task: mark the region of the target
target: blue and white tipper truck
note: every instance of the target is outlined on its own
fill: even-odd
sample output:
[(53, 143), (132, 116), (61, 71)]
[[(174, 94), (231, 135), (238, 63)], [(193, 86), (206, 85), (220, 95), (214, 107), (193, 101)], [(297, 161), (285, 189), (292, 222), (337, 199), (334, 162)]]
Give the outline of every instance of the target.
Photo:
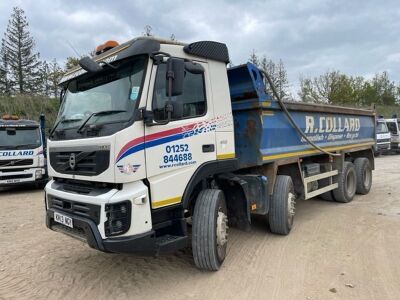
[(80, 65), (66, 74), (60, 84), (64, 92), (59, 114), (48, 140), (49, 175), (53, 177), (46, 187), (46, 219), (47, 227), (83, 241), (91, 247), (104, 252), (150, 254), (155, 255), (172, 252), (191, 245), (196, 267), (206, 270), (218, 270), (227, 255), (228, 233), (230, 225), (249, 230), (253, 215), (265, 215), (272, 233), (288, 235), (293, 225), (296, 202), (318, 196), (343, 203), (352, 201), (356, 193), (363, 195), (370, 191), (374, 166), (373, 147), (375, 143), (375, 111), (311, 104), (282, 102), (277, 93), (267, 94), (264, 82), (271, 82), (269, 76), (250, 63), (228, 69), (229, 56), (226, 44), (209, 41), (201, 41), (188, 44), (154, 38), (140, 37), (120, 45), (110, 41), (98, 47), (94, 58), (85, 57), (80, 60)]

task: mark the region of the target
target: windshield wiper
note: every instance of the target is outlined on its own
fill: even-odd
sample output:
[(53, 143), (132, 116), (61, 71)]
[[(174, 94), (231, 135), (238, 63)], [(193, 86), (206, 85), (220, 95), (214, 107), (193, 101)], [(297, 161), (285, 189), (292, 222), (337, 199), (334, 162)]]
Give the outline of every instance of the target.
[(104, 111), (94, 112), (87, 117), (86, 119), (79, 128), (78, 127), (77, 133), (82, 133), (82, 131), (86, 125), (89, 120), (94, 116), (101, 116), (115, 114), (124, 112), (128, 112), (125, 110), (106, 110)]
[(62, 123), (76, 122), (82, 120), (81, 118), (79, 119), (80, 118), (70, 119), (65, 119), (61, 118), (54, 126), (52, 130), (50, 131), (49, 135), (50, 139), (53, 135), (53, 134), (58, 126)]

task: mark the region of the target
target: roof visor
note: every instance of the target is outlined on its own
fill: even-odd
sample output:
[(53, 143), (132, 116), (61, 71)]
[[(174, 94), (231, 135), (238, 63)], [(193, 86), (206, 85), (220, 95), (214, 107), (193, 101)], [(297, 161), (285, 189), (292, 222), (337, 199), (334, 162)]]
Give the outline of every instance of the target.
[[(133, 56), (146, 54), (149, 55), (152, 53), (160, 50), (160, 41), (144, 38), (138, 38), (125, 43), (115, 47), (103, 53), (92, 58), (86, 57), (82, 58), (80, 62), (89, 68), (88, 69), (95, 72), (101, 70), (101, 63), (107, 64), (127, 58)], [(66, 73), (59, 83), (59, 85), (63, 85), (67, 82), (80, 76), (88, 72), (80, 66), (79, 66)]]

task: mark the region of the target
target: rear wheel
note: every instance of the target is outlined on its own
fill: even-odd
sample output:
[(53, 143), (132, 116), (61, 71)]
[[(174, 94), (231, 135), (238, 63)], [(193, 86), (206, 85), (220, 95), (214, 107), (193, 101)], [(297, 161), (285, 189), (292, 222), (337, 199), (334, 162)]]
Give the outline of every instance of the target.
[(274, 192), (271, 198), (269, 212), (268, 216), (271, 232), (278, 234), (285, 235), (289, 234), (292, 227), (294, 215), (294, 209), (296, 196), (295, 195), (293, 183), (291, 177), (287, 176), (281, 175), (277, 176), (274, 188)]
[(372, 170), (370, 164), (369, 159), (362, 157), (364, 158), (357, 158), (354, 162), (354, 164), (356, 172), (357, 180), (356, 193), (359, 194), (364, 194), (362, 195), (368, 194), (371, 188), (372, 182)]
[(220, 267), (225, 259), (226, 253), (228, 233), (228, 227), (227, 210), (224, 195), (222, 191), (217, 189), (207, 189), (202, 191), (201, 191), (196, 201), (193, 216), (192, 239), (192, 248), (194, 260), (197, 267), (204, 270), (217, 271)]
[(320, 198), (326, 201), (335, 201), (333, 196), (333, 192), (331, 191), (329, 191), (320, 195)]
[(352, 201), (354, 197), (356, 191), (357, 181), (356, 171), (354, 165), (350, 162), (345, 161), (342, 172), (338, 174), (338, 189), (333, 190), (333, 194), (335, 201), (343, 203), (347, 203)]

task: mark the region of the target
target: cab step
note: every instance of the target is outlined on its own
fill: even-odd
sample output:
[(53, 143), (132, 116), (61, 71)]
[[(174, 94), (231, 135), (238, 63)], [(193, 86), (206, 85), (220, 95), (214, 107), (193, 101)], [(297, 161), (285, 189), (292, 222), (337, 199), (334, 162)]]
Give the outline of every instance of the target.
[(185, 248), (188, 244), (188, 237), (186, 236), (176, 236), (167, 234), (156, 238), (156, 244), (158, 248), (158, 254), (161, 254), (172, 253), (180, 249)]

